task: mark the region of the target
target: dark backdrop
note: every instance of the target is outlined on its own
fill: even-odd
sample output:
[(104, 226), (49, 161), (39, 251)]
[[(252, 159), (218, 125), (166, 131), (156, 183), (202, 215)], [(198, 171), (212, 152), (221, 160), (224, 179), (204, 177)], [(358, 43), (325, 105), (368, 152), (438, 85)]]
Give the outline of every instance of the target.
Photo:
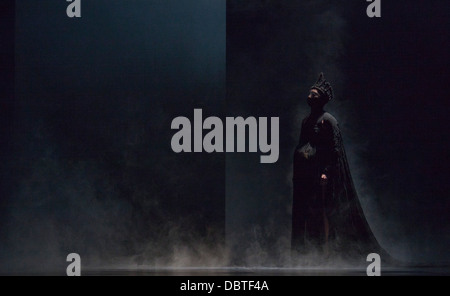
[(280, 117), (280, 159), (275, 165), (262, 165), (249, 155), (227, 155), (227, 231), (232, 247), (243, 256), (234, 259), (257, 264), (276, 264), (287, 259), (290, 230), (292, 155), (298, 140), (301, 121), (308, 111), (306, 100), (309, 88), (322, 70), (334, 87), (336, 99), (328, 104), (327, 109), (339, 120), (355, 184), (368, 220), (376, 236), (385, 249), (399, 259), (416, 262), (449, 262), (447, 249), (450, 244), (448, 161), (449, 157), (449, 138), (448, 95), (450, 86), (446, 81), (449, 76), (449, 12), (445, 1), (382, 1), (382, 18), (370, 18), (366, 16), (367, 1), (227, 1), (227, 109), (229, 113)]
[[(306, 94), (322, 70), (335, 89), (336, 99), (326, 107), (340, 122), (355, 184), (371, 227), (382, 245), (396, 258), (429, 264), (448, 262), (449, 230), (448, 174), (449, 122), (447, 116), (449, 28), (449, 14), (445, 1), (382, 1), (382, 18), (372, 20), (366, 16), (367, 1), (279, 1), (233, 0), (225, 1), (105, 1), (82, 1), (82, 19), (70, 19), (64, 14), (68, 2), (46, 0), (16, 2), (16, 27), (7, 9), (2, 9), (2, 44), (1, 142), (0, 257), (2, 272), (65, 270), (65, 256), (70, 252), (78, 252), (89, 266), (113, 264), (160, 266), (282, 265), (287, 263), (290, 231), (292, 155), (298, 139), (301, 119), (307, 115)], [(193, 108), (202, 108), (205, 116), (276, 116), (280, 118), (280, 158), (276, 164), (259, 164), (259, 153), (209, 154), (174, 154), (170, 148), (170, 120), (181, 115), (192, 118)]]
[(82, 1), (82, 18), (69, 19), (66, 14), (67, 1), (17, 1), (15, 35), (15, 99), (9, 110), (9, 149), (2, 166), (3, 184), (8, 185), (2, 197), (2, 239), (0, 246), (2, 271), (37, 271), (65, 270), (65, 256), (72, 252), (79, 253), (85, 266), (121, 262), (157, 266), (193, 264), (202, 265), (199, 260), (212, 248), (224, 244), (224, 154), (175, 154), (171, 148), (171, 120), (178, 116), (193, 117), (193, 108), (204, 108), (204, 114), (223, 115), (225, 95), (225, 1)]

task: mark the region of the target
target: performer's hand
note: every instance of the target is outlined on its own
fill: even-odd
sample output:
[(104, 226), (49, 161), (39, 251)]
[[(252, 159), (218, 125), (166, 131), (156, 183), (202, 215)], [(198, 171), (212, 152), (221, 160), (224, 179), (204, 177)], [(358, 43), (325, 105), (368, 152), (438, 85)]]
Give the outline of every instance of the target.
[(323, 185), (321, 186), (327, 185), (328, 181), (328, 179), (326, 175), (324, 174), (321, 175), (320, 185)]

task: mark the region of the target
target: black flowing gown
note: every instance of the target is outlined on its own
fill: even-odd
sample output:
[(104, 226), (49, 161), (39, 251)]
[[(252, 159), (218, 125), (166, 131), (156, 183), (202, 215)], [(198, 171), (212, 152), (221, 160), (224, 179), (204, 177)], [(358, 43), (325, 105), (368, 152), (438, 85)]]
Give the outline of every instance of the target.
[[(337, 120), (330, 113), (323, 112), (312, 113), (303, 120), (299, 143), (294, 153), (292, 231), (291, 249), (300, 253), (309, 251), (312, 246), (320, 251), (325, 241), (325, 229), (328, 228), (328, 249), (335, 254), (358, 254), (367, 256), (371, 252), (384, 252), (378, 244), (366, 220), (355, 189), (350, 172)], [(326, 186), (321, 185), (320, 178), (322, 174), (326, 175), (328, 179)]]

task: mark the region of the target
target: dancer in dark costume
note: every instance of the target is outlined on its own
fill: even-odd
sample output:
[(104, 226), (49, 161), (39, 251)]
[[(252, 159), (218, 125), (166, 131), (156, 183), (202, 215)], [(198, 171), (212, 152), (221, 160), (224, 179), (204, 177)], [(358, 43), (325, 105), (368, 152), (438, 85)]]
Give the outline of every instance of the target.
[(294, 252), (306, 253), (312, 248), (327, 255), (334, 254), (354, 256), (356, 254), (367, 256), (371, 252), (382, 252), (366, 220), (353, 183), (349, 168), (338, 122), (332, 115), (324, 111), (324, 105), (333, 98), (333, 90), (329, 82), (325, 80), (322, 72), (317, 81), (311, 88), (308, 100), (312, 112), (303, 120), (299, 143), (295, 150), (293, 169), (293, 193), (292, 234), (291, 247)]

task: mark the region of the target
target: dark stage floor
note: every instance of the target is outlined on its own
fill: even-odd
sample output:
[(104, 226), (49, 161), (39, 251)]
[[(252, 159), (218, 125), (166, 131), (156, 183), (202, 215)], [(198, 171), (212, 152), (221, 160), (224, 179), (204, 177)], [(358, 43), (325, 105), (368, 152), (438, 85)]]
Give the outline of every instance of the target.
[[(83, 275), (88, 276), (100, 276), (104, 275), (109, 276), (367, 276), (366, 269), (362, 267), (358, 268), (347, 267), (343, 268), (307, 267), (284, 268), (270, 267), (232, 267), (210, 268), (199, 267), (197, 268), (188, 267), (184, 268), (151, 268), (143, 266), (132, 268), (123, 267), (107, 268), (100, 268), (98, 269), (90, 268), (83, 270)], [(433, 276), (450, 275), (450, 266), (403, 266), (401, 267), (386, 267), (381, 269), (381, 276)]]

